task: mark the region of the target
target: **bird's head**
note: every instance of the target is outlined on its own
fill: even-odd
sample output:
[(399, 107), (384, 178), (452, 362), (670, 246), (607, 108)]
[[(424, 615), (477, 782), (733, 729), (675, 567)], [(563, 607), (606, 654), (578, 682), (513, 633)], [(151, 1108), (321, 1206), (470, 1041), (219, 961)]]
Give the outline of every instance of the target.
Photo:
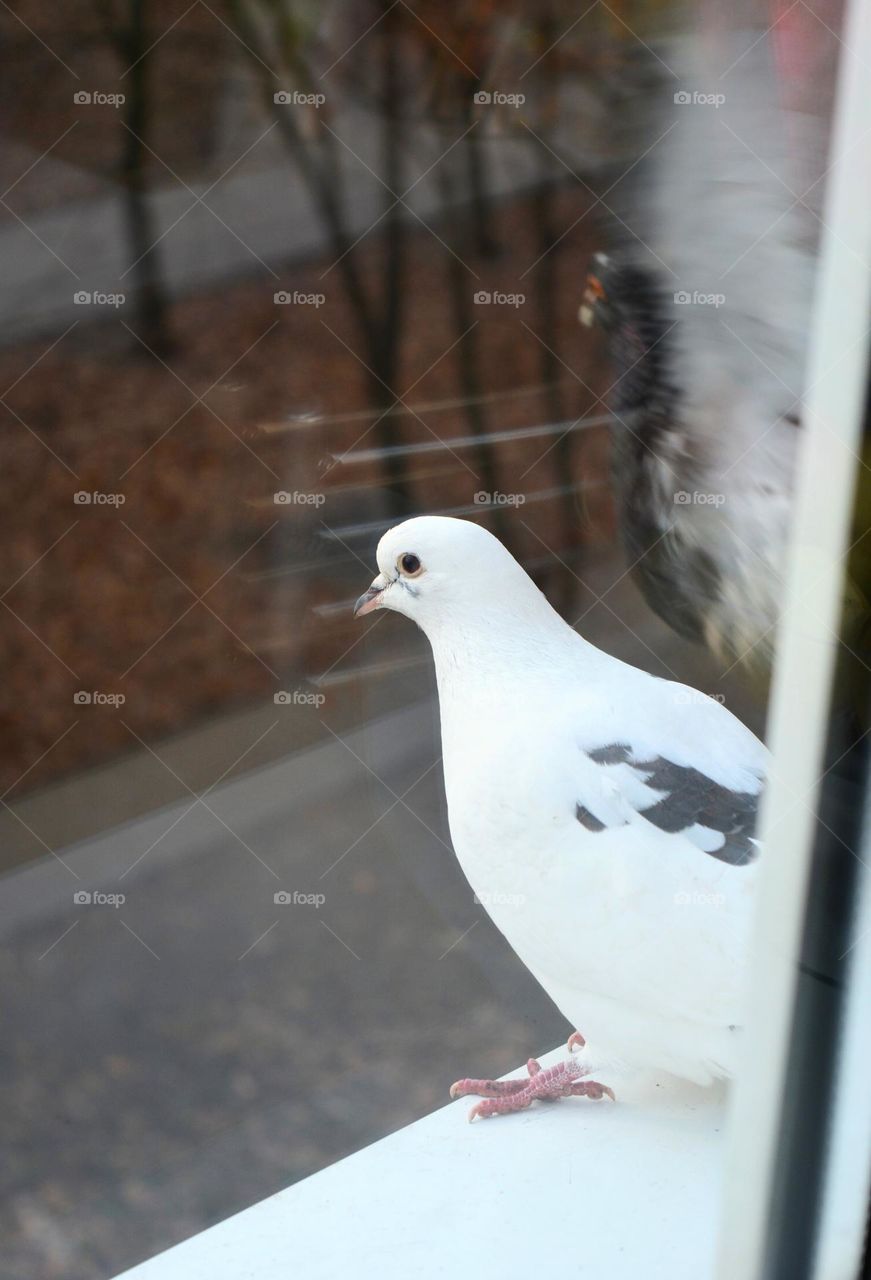
[(468, 627), (478, 621), (492, 624), (505, 618), (506, 612), (515, 616), (549, 607), (527, 574), (497, 538), (472, 521), (436, 516), (411, 518), (387, 531), (380, 540), (376, 555), (379, 573), (367, 591), (356, 602), (354, 612), (358, 617), (383, 608), (407, 615), (431, 636), (435, 628), (448, 622)]

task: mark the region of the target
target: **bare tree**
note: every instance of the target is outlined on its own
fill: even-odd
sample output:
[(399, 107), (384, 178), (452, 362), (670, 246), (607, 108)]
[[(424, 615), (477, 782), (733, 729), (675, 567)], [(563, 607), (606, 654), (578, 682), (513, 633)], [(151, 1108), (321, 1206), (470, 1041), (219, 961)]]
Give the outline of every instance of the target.
[(400, 17), (386, 0), (378, 0), (384, 14), (378, 26), (378, 96), (381, 106), (381, 145), (384, 187), (383, 288), (365, 285), (346, 212), (353, 205), (353, 193), (349, 192), (341, 146), (325, 119), (312, 139), (306, 133), (303, 114), (290, 112), (275, 104), (275, 85), (293, 84), (303, 94), (317, 94), (321, 89), (306, 53), (306, 17), (291, 0), (227, 0), (228, 13), (257, 73), (265, 105), (276, 120), (283, 139), (319, 211), (364, 345), (378, 442), (385, 452), (387, 491), (399, 500), (406, 496), (407, 484), (402, 456), (395, 451), (397, 417), (388, 410), (397, 403), (395, 392), (403, 319), (406, 230), (401, 206), (391, 193), (401, 191), (403, 178), (404, 92), (400, 61)]
[(145, 0), (128, 0), (120, 5), (120, 16), (115, 13), (111, 0), (96, 0), (98, 12), (106, 37), (129, 76), (123, 116), (124, 134), (120, 169), (123, 186), (128, 241), (135, 284), (135, 308), (143, 340), (159, 355), (167, 355), (173, 346), (168, 320), (166, 297), (162, 279), (154, 222), (148, 205), (147, 140), (150, 124), (151, 91), (149, 38), (147, 33)]

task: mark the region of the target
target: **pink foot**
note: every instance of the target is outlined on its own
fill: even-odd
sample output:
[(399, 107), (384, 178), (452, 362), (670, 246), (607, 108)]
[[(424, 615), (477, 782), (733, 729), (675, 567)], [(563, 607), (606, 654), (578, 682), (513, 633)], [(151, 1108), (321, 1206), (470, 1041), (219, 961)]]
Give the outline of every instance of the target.
[(470, 1122), (478, 1117), (486, 1118), (528, 1108), (535, 1100), (554, 1101), (561, 1097), (582, 1096), (597, 1100), (607, 1096), (615, 1101), (615, 1095), (610, 1088), (594, 1080), (583, 1079), (586, 1069), (571, 1061), (543, 1069), (537, 1060), (531, 1058), (526, 1065), (530, 1078), (504, 1081), (468, 1079), (458, 1080), (450, 1089), (451, 1098), (475, 1094), (486, 1099), (473, 1107), (469, 1114)]
[(577, 1048), (582, 1049), (586, 1043), (584, 1036), (578, 1031), (574, 1031), (567, 1040), (567, 1049), (570, 1054)]

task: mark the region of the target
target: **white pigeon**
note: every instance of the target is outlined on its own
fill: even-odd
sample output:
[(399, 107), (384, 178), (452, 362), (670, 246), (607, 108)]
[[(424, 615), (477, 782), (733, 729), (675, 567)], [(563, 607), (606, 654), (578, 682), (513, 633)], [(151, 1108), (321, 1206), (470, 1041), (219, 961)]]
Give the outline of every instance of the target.
[[(593, 647), (564, 622), (503, 544), (470, 521), (428, 516), (408, 520), (385, 533), (376, 549), (379, 574), (355, 606), (356, 616), (386, 607), (418, 623), (431, 643), (436, 669), (450, 829), (455, 851), (474, 892), (512, 947), (578, 1032), (568, 1045), (588, 1043), (587, 1057), (670, 1073), (704, 1085), (734, 1073), (740, 1032), (743, 975), (757, 871), (754, 825), (769, 758), (764, 745), (722, 704), (685, 685), (652, 676)], [(531, 1059), (529, 1081), (459, 1081), (452, 1092), (487, 1096), (471, 1115), (489, 1116), (527, 1106), (536, 1098), (611, 1093), (573, 1059), (544, 1071)]]

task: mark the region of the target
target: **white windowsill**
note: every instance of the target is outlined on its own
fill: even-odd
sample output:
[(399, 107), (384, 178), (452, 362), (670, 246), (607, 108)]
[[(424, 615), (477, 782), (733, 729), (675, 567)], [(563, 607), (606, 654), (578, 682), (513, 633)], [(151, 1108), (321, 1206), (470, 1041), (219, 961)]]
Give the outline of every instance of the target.
[[(464, 1116), (474, 1100), (459, 1100), (123, 1274), (123, 1280), (286, 1280), (292, 1276), (330, 1280), (342, 1275), (377, 1278), (471, 1276), (506, 1280), (543, 1273), (601, 1280), (706, 1280), (713, 1272), (723, 1158), (724, 1090), (703, 1090), (663, 1077), (660, 1082), (625, 1081), (612, 1070), (595, 1073), (618, 1092), (618, 1104), (577, 1099), (535, 1106), (525, 1113), (467, 1125)], [(564, 1048), (543, 1057), (545, 1065), (560, 1060)]]

